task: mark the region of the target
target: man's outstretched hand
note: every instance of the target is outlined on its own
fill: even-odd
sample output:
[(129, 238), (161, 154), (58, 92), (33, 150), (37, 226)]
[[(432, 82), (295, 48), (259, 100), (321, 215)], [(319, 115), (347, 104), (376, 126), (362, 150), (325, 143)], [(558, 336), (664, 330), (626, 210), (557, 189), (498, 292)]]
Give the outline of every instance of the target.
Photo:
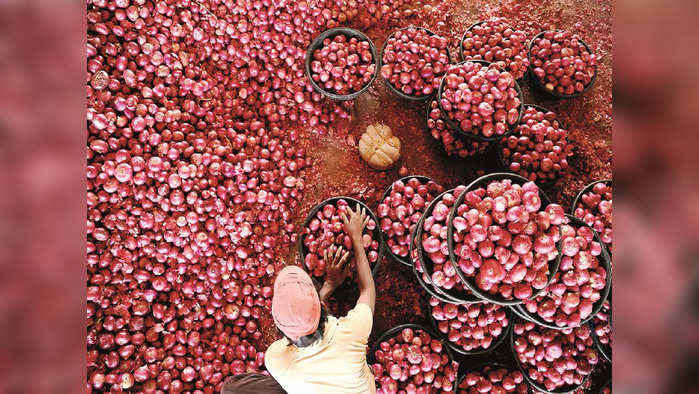
[(334, 245), (324, 251), (324, 260), (326, 264), (326, 274), (325, 283), (333, 289), (333, 290), (340, 286), (349, 275), (350, 273), (350, 264), (348, 263), (349, 251), (345, 251), (342, 247), (338, 247)]
[(367, 216), (365, 208), (360, 206), (360, 204), (357, 204), (356, 211), (349, 210), (349, 218), (344, 212), (340, 215), (342, 219), (344, 224), (344, 228), (348, 235), (354, 240), (361, 240), (362, 233), (370, 218)]

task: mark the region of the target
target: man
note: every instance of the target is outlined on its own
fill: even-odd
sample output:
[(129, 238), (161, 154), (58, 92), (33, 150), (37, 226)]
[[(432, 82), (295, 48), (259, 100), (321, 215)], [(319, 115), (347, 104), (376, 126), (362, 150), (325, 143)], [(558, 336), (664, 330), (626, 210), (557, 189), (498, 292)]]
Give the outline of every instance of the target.
[(332, 248), (324, 253), (327, 266), (326, 280), (319, 294), (315, 290), (311, 279), (305, 271), (295, 266), (284, 267), (275, 281), (272, 305), (272, 315), (277, 326), (284, 334), (286, 338), (274, 342), (268, 349), (265, 356), (265, 364), (269, 372), (286, 391), (291, 394), (320, 393), (376, 393), (374, 377), (366, 361), (366, 350), (368, 338), (371, 333), (376, 294), (375, 287), (367, 256), (362, 243), (362, 232), (369, 220), (364, 209), (358, 205), (355, 211), (350, 210), (349, 217), (342, 215), (345, 231), (351, 238), (357, 267), (359, 296), (356, 306), (344, 317), (338, 318), (327, 315), (321, 305), (345, 279), (350, 271), (347, 259), (349, 252), (342, 253), (342, 248)]

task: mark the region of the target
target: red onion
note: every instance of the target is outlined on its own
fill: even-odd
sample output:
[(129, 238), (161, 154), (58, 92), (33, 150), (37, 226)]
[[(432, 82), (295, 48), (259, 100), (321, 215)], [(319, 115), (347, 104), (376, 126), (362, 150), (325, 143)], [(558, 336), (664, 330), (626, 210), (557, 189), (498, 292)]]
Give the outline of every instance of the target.
[(397, 90), (409, 96), (422, 96), (429, 95), (436, 91), (450, 61), (447, 49), (447, 40), (437, 35), (432, 35), (422, 28), (410, 27), (405, 29), (398, 30), (388, 37), (384, 47), (382, 59), (381, 74), (385, 80)]
[[(324, 278), (326, 263), (323, 258), (323, 252), (329, 249), (331, 245), (340, 246), (350, 253), (350, 263), (352, 267), (356, 267), (352, 242), (349, 236), (344, 231), (344, 226), (340, 214), (356, 207), (350, 206), (346, 200), (340, 199), (332, 203), (324, 205), (304, 229), (304, 245), (309, 250), (304, 258), (304, 263), (309, 272), (316, 278)], [(362, 241), (371, 267), (378, 261), (379, 240), (373, 238), (377, 223), (370, 219), (362, 235)], [(353, 282), (356, 275), (356, 268), (348, 280)]]
[(465, 33), (462, 42), (462, 59), (478, 59), (495, 63), (502, 69), (511, 73), (515, 79), (521, 79), (525, 74), (529, 66), (529, 62), (527, 54), (527, 40), (525, 32), (511, 27), (504, 18), (492, 17), (491, 18), (473, 27)]
[(598, 354), (594, 349), (593, 341), (589, 327), (585, 325), (572, 329), (556, 330), (544, 328), (531, 322), (515, 322), (513, 327), (514, 333), (514, 353), (524, 370), (531, 378), (548, 391), (552, 391), (561, 387), (571, 385), (580, 385), (585, 377), (589, 375), (599, 360)]
[(496, 294), (506, 300), (530, 298), (536, 290), (540, 290), (546, 287), (550, 272), (549, 265), (556, 257), (558, 253), (555, 246), (560, 237), (557, 226), (562, 223), (565, 218), (562, 208), (554, 203), (542, 210), (538, 187), (532, 181), (521, 185), (515, 184), (509, 179), (491, 181), (486, 187), (479, 187), (466, 194), (453, 220), (454, 232), (454, 256), (464, 274), (475, 279), (476, 286), (487, 293)]
[(583, 43), (579, 36), (568, 31), (547, 31), (534, 39), (530, 50), (530, 54), (534, 75), (547, 91), (553, 92), (563, 95), (570, 95), (582, 92), (591, 82), (596, 72), (598, 56), (592, 54)]
[(603, 305), (600, 311), (594, 316), (592, 321), (594, 330), (599, 342), (604, 346), (612, 347), (611, 309), (611, 304), (609, 300), (606, 300)]
[[(461, 185), (443, 194), (440, 198), (433, 201), (434, 207), (430, 215), (425, 218), (423, 225), (422, 239), (420, 240), (425, 256), (432, 262), (432, 272), (429, 281), (435, 286), (446, 289), (453, 289), (464, 292), (468, 291), (457, 275), (455, 270), (449, 259), (449, 254), (447, 238), (447, 224), (449, 211), (453, 205), (457, 195), (461, 193), (466, 187)], [(422, 272), (422, 266), (418, 268)]]
[(574, 215), (585, 222), (589, 226), (593, 228), (598, 234), (607, 247), (610, 254), (612, 253), (612, 185), (604, 182), (595, 183), (590, 191), (582, 194), (577, 206), (575, 208)]
[(498, 338), (505, 334), (509, 321), (505, 308), (498, 305), (485, 302), (459, 305), (442, 302), (432, 296), (429, 301), (432, 308), (432, 316), (437, 322), (437, 329), (452, 343), (466, 351), (476, 351), (489, 349)]
[(501, 152), (504, 163), (509, 170), (531, 180), (544, 182), (553, 181), (568, 168), (567, 158), (572, 154), (572, 145), (568, 144), (568, 131), (562, 127), (556, 118), (556, 114), (552, 112), (545, 112), (530, 106), (526, 106), (519, 125), (514, 129), (514, 133), (501, 141)]
[(441, 111), (439, 109), (436, 97), (429, 102), (429, 115), (427, 121), (427, 126), (433, 138), (441, 142), (448, 156), (457, 155), (462, 158), (464, 158), (485, 152), (490, 143), (473, 140), (469, 140), (458, 132), (451, 130), (448, 124), (443, 120)]
[(350, 37), (340, 34), (331, 39), (327, 38), (323, 40), (322, 46), (314, 51), (310, 63), (311, 77), (316, 84), (326, 91), (340, 95), (347, 95), (359, 91), (370, 82), (376, 70), (375, 60), (372, 54), (369, 41), (360, 40), (356, 37)]
[(425, 393), (431, 392), (436, 389), (441, 389), (441, 392), (451, 392), (454, 388), (458, 363), (450, 361), (439, 340), (431, 337), (429, 333), (419, 329), (405, 328), (395, 336), (380, 343), (374, 355), (376, 362), (371, 365), (377, 386), (377, 394), (392, 394), (400, 392)]
[(466, 374), (458, 387), (457, 394), (474, 394), (490, 392), (501, 393), (512, 393), (525, 394), (529, 392), (529, 387), (521, 372), (517, 370), (510, 370), (506, 368), (495, 365), (492, 366), (488, 365), (479, 370), (470, 371)]
[(587, 226), (574, 227), (565, 223), (561, 228), (561, 248), (562, 256), (559, 269), (553, 277), (544, 294), (532, 300), (524, 300), (524, 306), (529, 313), (536, 314), (544, 320), (559, 327), (576, 327), (591, 316), (594, 304), (600, 299), (602, 290), (606, 287), (606, 279), (607, 273), (604, 267), (599, 261), (602, 248), (594, 239), (593, 231)]
[(410, 237), (414, 227), (420, 219), (426, 207), (435, 197), (443, 192), (444, 188), (433, 181), (429, 181), (424, 184), (417, 178), (410, 178), (405, 182), (401, 180), (395, 181), (391, 186), (389, 195), (377, 206), (377, 217), (379, 221), (379, 225), (385, 236), (386, 243), (390, 251), (397, 256), (405, 258), (408, 254)]
[(505, 134), (518, 120), (521, 103), (513, 75), (506, 71), (502, 71), (495, 63), (488, 66), (468, 61), (450, 67), (443, 79), (444, 86), (439, 103), (449, 119), (459, 126), (462, 132), (485, 137), (492, 137)]

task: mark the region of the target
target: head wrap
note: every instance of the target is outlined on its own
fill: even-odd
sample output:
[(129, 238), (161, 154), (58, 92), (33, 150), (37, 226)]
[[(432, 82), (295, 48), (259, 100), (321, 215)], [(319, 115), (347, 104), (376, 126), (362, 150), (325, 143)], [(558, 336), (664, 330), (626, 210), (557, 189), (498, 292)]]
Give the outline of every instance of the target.
[(304, 270), (297, 266), (287, 266), (279, 272), (274, 284), (274, 292), (272, 302), (272, 315), (276, 325), (286, 336), (295, 341), (301, 337), (314, 333), (317, 329), (320, 317), (320, 300), (311, 278)]

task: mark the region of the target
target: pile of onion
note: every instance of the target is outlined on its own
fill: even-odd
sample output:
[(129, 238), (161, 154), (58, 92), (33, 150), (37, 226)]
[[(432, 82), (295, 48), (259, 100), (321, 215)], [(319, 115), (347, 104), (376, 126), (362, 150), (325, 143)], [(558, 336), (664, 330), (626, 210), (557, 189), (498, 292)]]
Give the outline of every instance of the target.
[(501, 156), (505, 165), (509, 170), (533, 181), (544, 182), (553, 181), (568, 168), (567, 158), (572, 154), (572, 145), (568, 145), (568, 130), (562, 127), (554, 112), (549, 111), (545, 112), (533, 106), (526, 106), (519, 124), (511, 135), (501, 140)]
[[(347, 280), (352, 281), (356, 279), (356, 264), (351, 237), (344, 230), (344, 225), (340, 215), (344, 212), (347, 216), (350, 210), (356, 210), (355, 206), (350, 206), (346, 200), (340, 199), (333, 203), (325, 204), (317, 213), (304, 229), (303, 244), (308, 250), (304, 257), (304, 263), (307, 270), (316, 278), (325, 278), (326, 262), (323, 257), (323, 253), (333, 245), (341, 247), (350, 252), (349, 264), (353, 267), (351, 277)], [(378, 261), (379, 240), (374, 239), (374, 230), (377, 224), (370, 218), (362, 234), (362, 240), (370, 265), (372, 266)]]
[(331, 39), (327, 38), (323, 40), (322, 46), (313, 52), (310, 64), (311, 76), (314, 82), (324, 90), (339, 95), (348, 95), (359, 91), (370, 82), (375, 72), (375, 61), (372, 54), (369, 41), (360, 40), (356, 37), (350, 37), (340, 34)]
[(595, 241), (593, 231), (587, 226), (574, 227), (570, 224), (564, 224), (560, 226), (561, 236), (561, 250), (562, 256), (558, 270), (554, 275), (544, 294), (534, 299), (525, 300), (523, 304), (528, 312), (537, 315), (545, 321), (558, 327), (576, 327), (591, 317), (594, 304), (601, 299), (601, 293), (605, 288), (608, 274), (601, 261), (602, 245)]
[(500, 68), (510, 72), (517, 79), (521, 79), (525, 74), (529, 66), (529, 62), (527, 54), (527, 37), (524, 31), (512, 28), (504, 18), (494, 17), (473, 26), (470, 30), (466, 31), (462, 39), (462, 59), (477, 59), (496, 63)]
[(502, 70), (495, 64), (485, 65), (471, 61), (467, 61), (450, 67), (442, 80), (444, 86), (439, 99), (439, 105), (449, 119), (460, 128), (461, 132), (482, 137), (489, 137), (500, 136), (506, 133), (517, 123), (520, 113), (521, 99), (517, 90), (515, 79), (511, 73)]
[(450, 342), (468, 352), (484, 350), (488, 349), (501, 335), (505, 335), (509, 321), (505, 307), (486, 302), (463, 304), (444, 303), (432, 296), (429, 301), (431, 307), (432, 317), (437, 321), (437, 328)]
[(423, 223), (421, 242), (425, 256), (432, 262), (432, 271), (430, 281), (434, 286), (446, 289), (453, 289), (461, 291), (466, 291), (466, 287), (462, 283), (449, 259), (449, 253), (447, 237), (447, 226), (449, 214), (457, 196), (465, 189), (465, 186), (461, 185), (443, 194), (435, 203), (434, 207), (430, 215), (426, 217)]
[(592, 189), (582, 194), (578, 203), (574, 210), (574, 216), (580, 219), (595, 230), (607, 247), (608, 251), (612, 254), (612, 185), (605, 182), (598, 182), (593, 185)]
[(442, 186), (431, 180), (423, 184), (419, 178), (410, 178), (405, 182), (399, 179), (391, 185), (390, 192), (377, 207), (377, 215), (380, 227), (383, 232), (387, 246), (394, 255), (401, 257), (408, 257), (411, 234), (414, 227), (419, 221), (426, 207), (433, 199), (445, 190)]
[(611, 304), (609, 300), (605, 300), (601, 309), (593, 318), (592, 322), (595, 333), (599, 342), (603, 346), (608, 347), (612, 347), (612, 338), (611, 315)]
[(437, 91), (441, 79), (450, 61), (447, 49), (447, 39), (430, 33), (425, 29), (414, 27), (409, 27), (395, 32), (388, 38), (383, 50), (381, 74), (385, 80), (397, 90), (408, 96), (424, 96), (429, 95)]
[(529, 54), (533, 73), (545, 90), (562, 95), (571, 95), (582, 92), (591, 84), (596, 72), (598, 57), (590, 52), (579, 36), (568, 31), (547, 31), (533, 39)]
[(572, 329), (557, 330), (541, 327), (532, 322), (519, 322), (514, 322), (514, 355), (529, 378), (548, 391), (552, 391), (565, 386), (576, 386), (581, 384), (592, 371), (599, 360), (593, 341), (589, 327), (585, 325)]
[(440, 392), (453, 392), (458, 365), (450, 360), (439, 339), (433, 337), (424, 330), (405, 328), (395, 336), (380, 343), (374, 355), (376, 361), (371, 365), (377, 386), (377, 394), (412, 393), (434, 393), (436, 388)]
[(436, 99), (431, 99), (429, 105), (429, 113), (427, 121), (427, 126), (429, 131), (433, 138), (442, 143), (444, 149), (448, 156), (456, 155), (462, 158), (469, 157), (484, 152), (490, 143), (474, 140), (470, 140), (459, 133), (452, 130), (446, 122), (444, 121)]
[(524, 300), (532, 297), (535, 291), (544, 289), (548, 283), (551, 263), (558, 255), (556, 244), (561, 236), (558, 227), (566, 219), (563, 210), (558, 204), (550, 204), (543, 210), (538, 188), (532, 181), (521, 185), (517, 184), (508, 179), (491, 181), (486, 187), (478, 187), (466, 193), (452, 221), (454, 229), (454, 257), (465, 276), (475, 278), (475, 285), (484, 292), (496, 295), (506, 300)]
[(488, 365), (478, 369), (470, 371), (466, 374), (458, 387), (457, 394), (501, 393), (508, 393), (527, 394), (529, 391), (529, 387), (521, 372), (517, 370), (511, 370), (507, 368), (496, 365), (492, 366)]

